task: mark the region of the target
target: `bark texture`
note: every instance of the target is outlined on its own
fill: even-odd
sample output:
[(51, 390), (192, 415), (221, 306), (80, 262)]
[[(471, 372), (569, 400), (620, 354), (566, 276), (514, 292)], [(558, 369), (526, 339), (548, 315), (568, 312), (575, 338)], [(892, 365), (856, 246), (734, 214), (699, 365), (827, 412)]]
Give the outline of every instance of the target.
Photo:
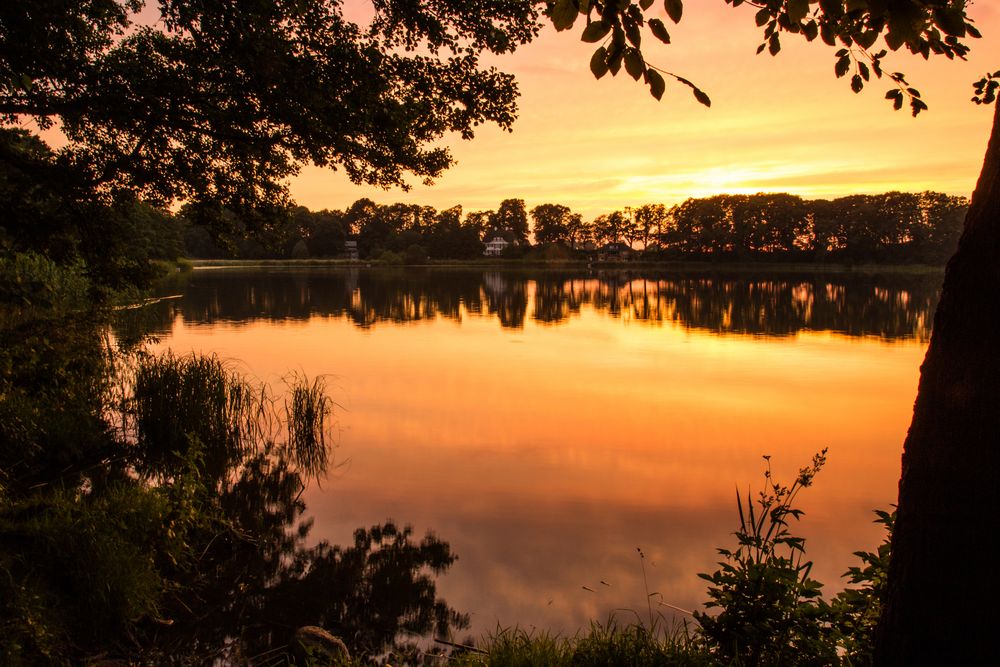
[(931, 340), (921, 371), (912, 422), (904, 445), (896, 527), (893, 536), (887, 600), (877, 635), (876, 663), (880, 665), (1000, 665), (1000, 412), (1000, 106), (998, 102), (983, 169), (970, 205), (958, 250), (948, 264)]

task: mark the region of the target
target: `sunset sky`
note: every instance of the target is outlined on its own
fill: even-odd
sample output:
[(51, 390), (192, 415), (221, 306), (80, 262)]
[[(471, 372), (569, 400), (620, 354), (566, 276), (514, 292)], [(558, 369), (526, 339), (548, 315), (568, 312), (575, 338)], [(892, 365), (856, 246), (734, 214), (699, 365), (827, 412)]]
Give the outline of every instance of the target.
[[(588, 218), (618, 208), (652, 202), (674, 204), (688, 197), (721, 193), (790, 192), (809, 198), (892, 190), (916, 191), (929, 189), (969, 196), (983, 160), (993, 109), (971, 104), (972, 82), (1000, 67), (1000, 6), (980, 0), (969, 9), (985, 38), (971, 41), (973, 50), (967, 63), (934, 58), (929, 62), (905, 53), (890, 54), (883, 68), (905, 73), (931, 108), (914, 120), (907, 111), (894, 112), (884, 97), (892, 82), (876, 81), (858, 96), (852, 93), (847, 79), (835, 79), (833, 48), (788, 35), (778, 56), (754, 55), (761, 38), (750, 7), (731, 8), (721, 0), (686, 2), (683, 22), (670, 28), (672, 45), (655, 45), (648, 34), (643, 42), (646, 60), (694, 81), (713, 98), (711, 110), (698, 104), (685, 87), (669, 84), (660, 103), (623, 72), (596, 81), (587, 68), (594, 45), (579, 42), (580, 25), (562, 34), (548, 26), (536, 41), (511, 56), (489, 58), (489, 62), (516, 76), (522, 93), (513, 134), (487, 126), (470, 143), (455, 137), (446, 141), (458, 162), (429, 188), (415, 180), (411, 192), (355, 186), (340, 172), (308, 168), (290, 184), (295, 201), (313, 209), (345, 207), (362, 196), (384, 204), (400, 201), (444, 208), (461, 203), (467, 211), (493, 209), (505, 198), (524, 198), (529, 208), (542, 203), (562, 203)], [(347, 0), (348, 13), (363, 11), (364, 0)]]

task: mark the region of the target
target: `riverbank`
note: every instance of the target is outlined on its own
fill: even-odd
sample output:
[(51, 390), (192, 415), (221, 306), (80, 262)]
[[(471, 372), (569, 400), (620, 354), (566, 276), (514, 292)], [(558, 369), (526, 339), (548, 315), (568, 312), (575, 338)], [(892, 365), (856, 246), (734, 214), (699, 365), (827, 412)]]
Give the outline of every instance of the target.
[(657, 271), (714, 272), (818, 273), (871, 275), (882, 274), (925, 275), (944, 274), (944, 267), (924, 264), (862, 264), (785, 262), (677, 261), (589, 262), (585, 260), (511, 260), (485, 258), (473, 260), (431, 260), (425, 263), (406, 265), (390, 264), (375, 260), (317, 259), (186, 259), (195, 270), (239, 268), (377, 268), (471, 268), (517, 270), (634, 270)]

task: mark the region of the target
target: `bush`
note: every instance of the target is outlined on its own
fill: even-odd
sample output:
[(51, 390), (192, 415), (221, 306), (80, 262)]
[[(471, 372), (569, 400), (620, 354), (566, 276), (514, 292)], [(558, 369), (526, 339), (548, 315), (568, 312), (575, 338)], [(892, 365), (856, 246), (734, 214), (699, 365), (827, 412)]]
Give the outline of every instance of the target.
[(0, 257), (0, 326), (11, 325), (38, 318), (49, 319), (62, 317), (74, 311), (89, 307), (89, 283), (81, 261), (67, 266), (61, 265), (44, 256), (29, 252)]
[(310, 259), (310, 253), (306, 241), (300, 238), (292, 247), (290, 253), (290, 257), (293, 259)]
[(389, 250), (384, 250), (378, 256), (378, 260), (383, 264), (393, 266), (400, 266), (404, 264), (404, 258), (399, 254)]
[(426, 250), (422, 246), (415, 244), (411, 244), (406, 250), (403, 256), (404, 263), (410, 265), (426, 264), (428, 257)]
[(772, 478), (769, 462), (765, 473), (766, 487), (754, 501), (748, 492), (745, 505), (737, 493), (740, 527), (735, 533), (738, 543), (736, 550), (718, 549), (724, 559), (715, 573), (698, 575), (710, 582), (706, 607), (719, 609), (720, 613), (713, 615), (697, 612), (694, 616), (701, 626), (700, 632), (712, 652), (727, 662), (737, 661), (746, 665), (812, 664), (836, 664), (837, 648), (830, 629), (832, 618), (829, 606), (820, 597), (822, 584), (810, 577), (812, 562), (804, 560), (805, 552), (804, 539), (791, 534), (788, 520), (800, 518), (802, 511), (792, 506), (799, 490), (810, 486), (814, 477), (824, 464), (826, 449), (813, 458), (812, 465), (802, 469), (794, 483), (788, 488)]
[(502, 251), (501, 257), (504, 259), (523, 259), (528, 249), (528, 246), (519, 244), (517, 245), (511, 244)]

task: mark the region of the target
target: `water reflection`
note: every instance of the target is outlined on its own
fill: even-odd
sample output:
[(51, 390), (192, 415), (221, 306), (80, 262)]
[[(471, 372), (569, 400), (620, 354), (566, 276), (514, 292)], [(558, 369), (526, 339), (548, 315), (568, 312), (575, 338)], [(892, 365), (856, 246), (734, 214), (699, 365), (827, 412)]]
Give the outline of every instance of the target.
[(899, 446), (911, 413), (918, 368), (936, 295), (937, 277), (791, 274), (669, 274), (439, 270), (412, 271), (196, 271), (182, 297), (157, 304), (163, 346), (179, 351), (200, 350), (239, 360), (257, 378), (282, 378), (290, 368), (332, 378), (342, 432), (337, 457), (351, 466), (303, 496), (315, 518), (315, 535), (334, 543), (350, 542), (354, 528), (396, 517), (445, 537), (460, 558), (439, 587), (454, 608), (470, 613), (473, 635), (516, 624), (572, 633), (615, 608), (642, 609), (645, 599), (635, 548), (641, 546), (651, 562), (650, 583), (669, 603), (691, 609), (704, 602), (704, 583), (695, 574), (715, 569), (715, 547), (728, 544), (734, 523), (734, 486), (759, 481), (761, 454), (769, 454), (791, 473), (822, 447), (830, 446), (832, 463), (803, 501), (808, 518), (803, 527), (817, 576), (834, 590), (853, 553), (882, 539), (869, 511), (893, 501), (899, 473)]
[(440, 318), (457, 321), (468, 317), (495, 318), (504, 329), (522, 329), (528, 318), (540, 323), (561, 325), (578, 316), (585, 305), (614, 318), (655, 325), (664, 323), (721, 334), (787, 336), (808, 330), (887, 339), (928, 340), (940, 279), (938, 274), (911, 275), (905, 274), (863, 275), (850, 273), (834, 274), (656, 273), (612, 272), (595, 274), (547, 271), (534, 273), (462, 270), (230, 270), (196, 271), (181, 299), (164, 301), (141, 316), (158, 318), (158, 331), (166, 334), (176, 314), (193, 324), (233, 323), (242, 324), (255, 321), (306, 320), (312, 317), (343, 317), (362, 329), (384, 323), (410, 323)]

